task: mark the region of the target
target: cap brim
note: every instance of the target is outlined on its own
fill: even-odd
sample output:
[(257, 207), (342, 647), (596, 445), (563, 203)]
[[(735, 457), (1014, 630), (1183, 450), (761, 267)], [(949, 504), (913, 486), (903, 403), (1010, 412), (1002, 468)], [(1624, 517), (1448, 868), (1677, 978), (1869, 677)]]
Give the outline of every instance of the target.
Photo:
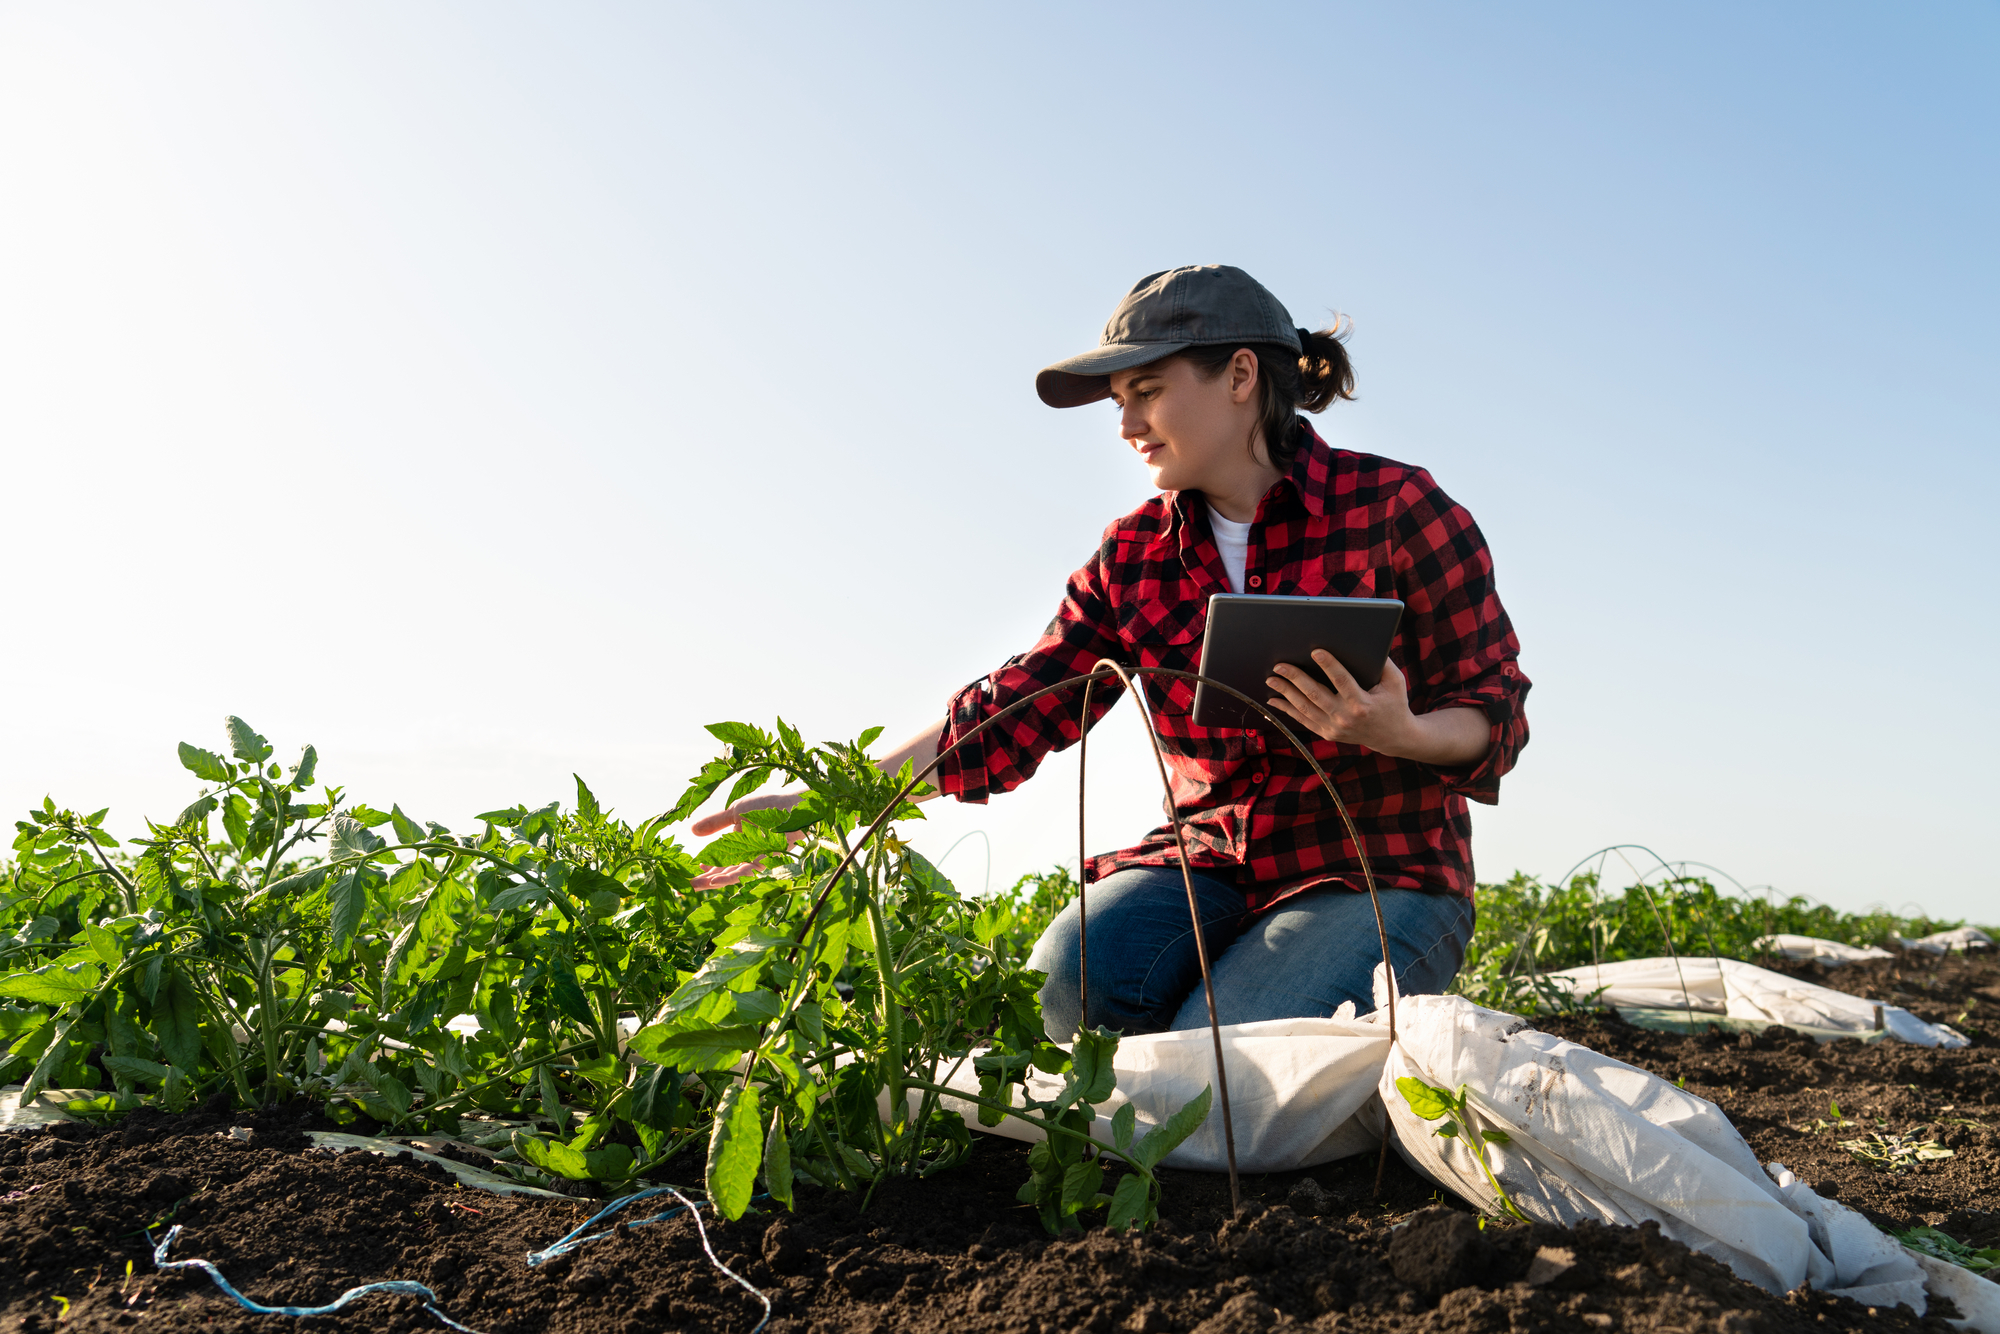
[(1037, 393), (1047, 405), (1057, 408), (1075, 407), (1107, 398), (1110, 394), (1109, 377), (1112, 373), (1151, 363), (1191, 347), (1192, 343), (1150, 343), (1108, 344), (1056, 363), (1040, 371), (1036, 378)]

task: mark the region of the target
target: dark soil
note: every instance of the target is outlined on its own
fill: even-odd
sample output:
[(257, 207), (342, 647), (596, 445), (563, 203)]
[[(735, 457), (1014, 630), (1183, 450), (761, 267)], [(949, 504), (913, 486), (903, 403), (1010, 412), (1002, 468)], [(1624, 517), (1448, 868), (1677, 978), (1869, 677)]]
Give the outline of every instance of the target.
[[(722, 1260), (772, 1297), (774, 1334), (1268, 1334), (1277, 1331), (1703, 1330), (1946, 1330), (1937, 1308), (1925, 1319), (1805, 1292), (1774, 1298), (1650, 1229), (1482, 1226), (1392, 1157), (1376, 1200), (1374, 1155), (1244, 1182), (1250, 1208), (1231, 1220), (1222, 1178), (1169, 1171), (1165, 1220), (1148, 1237), (1049, 1239), (1013, 1195), (1026, 1173), (1023, 1146), (986, 1138), (966, 1166), (940, 1180), (882, 1189), (864, 1214), (850, 1197), (806, 1193), (796, 1214), (755, 1214), (709, 1231)], [(368, 1297), (336, 1316), (300, 1321), (244, 1313), (199, 1273), (155, 1271), (142, 1228), (172, 1221), (185, 1226), (173, 1258), (206, 1257), (260, 1302), (319, 1305), (357, 1283), (397, 1277), (429, 1283), (451, 1317), (488, 1334), (551, 1330), (695, 1330), (747, 1334), (762, 1313), (758, 1302), (709, 1265), (688, 1217), (630, 1230), (535, 1270), (523, 1261), (590, 1215), (596, 1203), (496, 1196), (460, 1188), (439, 1169), (370, 1154), (310, 1149), (307, 1112), (136, 1114), (108, 1131), (75, 1124), (0, 1139), (0, 1330), (443, 1330), (411, 1297)], [(1678, 1080), (1726, 1109), (1757, 1151), (1891, 1227), (1929, 1221), (1978, 1244), (1994, 1244), (2000, 1222), (2000, 1041), (1980, 1030), (1971, 1049), (1946, 1051), (1846, 1042), (1820, 1046), (1786, 1031), (1690, 1037), (1647, 1033), (1604, 1018), (1548, 1018), (1538, 1025)], [(2000, 1013), (2000, 965), (1950, 962), (1929, 987), (1906, 971), (1903, 1005), (1971, 1033), (1981, 1025), (1954, 1019), (1972, 998)], [(1880, 1126), (1902, 1133), (1927, 1123), (1956, 1156), (1895, 1175), (1862, 1166), (1835, 1142)], [(1833, 972), (1820, 981), (1882, 992), (1880, 977)], [(1861, 1124), (1817, 1128), (1833, 1100)]]

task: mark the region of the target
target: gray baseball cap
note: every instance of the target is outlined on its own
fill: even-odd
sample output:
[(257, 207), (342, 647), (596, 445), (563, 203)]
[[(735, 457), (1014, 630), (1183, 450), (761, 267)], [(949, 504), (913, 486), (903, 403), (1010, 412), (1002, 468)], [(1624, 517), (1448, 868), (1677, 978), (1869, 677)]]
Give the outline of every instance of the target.
[(1234, 266), (1206, 265), (1171, 269), (1143, 277), (1125, 296), (1106, 325), (1098, 347), (1056, 363), (1038, 372), (1036, 390), (1046, 404), (1059, 408), (1075, 407), (1109, 397), (1109, 374), (1143, 365), (1196, 346), (1227, 343), (1280, 345), (1302, 352), (1301, 336), (1282, 304), (1261, 284)]

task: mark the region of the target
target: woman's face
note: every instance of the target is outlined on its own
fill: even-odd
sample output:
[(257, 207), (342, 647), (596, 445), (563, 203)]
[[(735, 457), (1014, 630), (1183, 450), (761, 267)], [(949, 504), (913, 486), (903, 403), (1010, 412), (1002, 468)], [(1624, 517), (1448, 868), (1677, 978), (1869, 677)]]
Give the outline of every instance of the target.
[(1205, 379), (1193, 364), (1177, 356), (1109, 376), (1113, 400), (1121, 410), (1120, 431), (1146, 464), (1154, 486), (1163, 491), (1200, 490), (1214, 494), (1234, 491), (1243, 475), (1270, 466), (1252, 454), (1251, 442), (1257, 421), (1257, 362), (1253, 353), (1242, 349), (1214, 379)]

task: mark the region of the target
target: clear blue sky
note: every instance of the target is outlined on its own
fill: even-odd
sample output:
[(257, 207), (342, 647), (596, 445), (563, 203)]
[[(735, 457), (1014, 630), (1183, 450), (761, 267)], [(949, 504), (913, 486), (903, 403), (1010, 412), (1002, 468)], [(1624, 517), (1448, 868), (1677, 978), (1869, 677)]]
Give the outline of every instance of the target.
[[(1474, 835), (1481, 878), (1558, 873), (1597, 845), (1630, 840), (1850, 908), (1876, 902), (1994, 918), (1995, 717), (1996, 304), (2000, 304), (2000, 11), (1989, 5), (687, 6), (349, 3), (338, 6), (0, 4), (0, 743), (0, 810), (52, 795), (133, 834), (193, 791), (172, 752), (236, 712), (366, 800), (454, 823), (485, 807), (566, 795), (573, 769), (627, 816), (665, 808), (709, 749), (702, 722), (783, 714), (815, 737), (909, 730), (1038, 632), (1104, 524), (1147, 494), (1108, 408), (1052, 413), (1031, 392), (1037, 367), (1088, 345), (1134, 278), (1177, 263), (1232, 262), (1261, 277), (1303, 322), (1349, 314), (1362, 398), (1322, 419), (1335, 443), (1425, 465), (1483, 524), (1532, 677), (1533, 742)], [(999, 880), (1073, 854), (1073, 764), (1054, 760), (1031, 786), (986, 808), (938, 808), (922, 846), (985, 830)], [(1156, 821), (1157, 799), (1128, 704), (1094, 750), (1093, 844), (1115, 847)], [(985, 869), (969, 844), (946, 867), (977, 888)]]

